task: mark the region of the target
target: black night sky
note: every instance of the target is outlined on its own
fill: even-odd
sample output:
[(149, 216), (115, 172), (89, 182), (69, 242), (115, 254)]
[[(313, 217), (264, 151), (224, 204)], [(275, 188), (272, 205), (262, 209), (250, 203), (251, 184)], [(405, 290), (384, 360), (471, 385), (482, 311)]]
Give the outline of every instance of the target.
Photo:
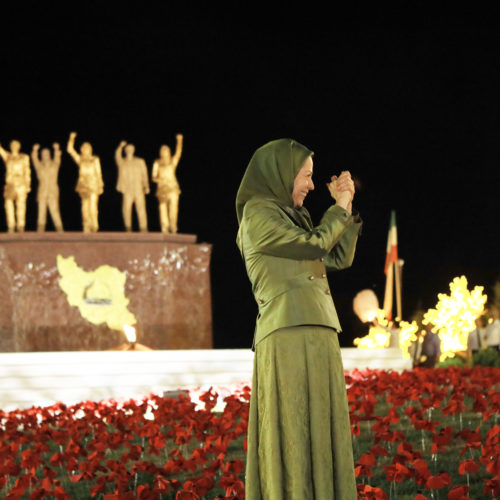
[[(358, 327), (351, 308), (352, 297), (362, 288), (372, 288), (383, 300), (385, 247), (391, 208), (397, 211), (400, 257), (404, 259), (404, 316), (408, 319), (417, 307), (434, 307), (438, 292), (447, 292), (452, 277), (465, 274), (471, 285), (484, 285), (487, 291), (499, 279), (500, 153), (500, 34), (497, 24), (487, 25), (477, 13), (425, 11), (432, 4), (416, 2), (414, 10), (387, 12), (357, 8), (331, 16), (284, 7), (280, 14), (232, 9), (219, 12), (208, 8), (179, 13), (166, 2), (136, 2), (133, 7), (116, 2), (65, 3), (76, 10), (65, 12), (42, 1), (3, 12), (0, 33), (1, 80), (0, 141), (5, 146), (16, 137), (27, 154), (35, 141), (46, 147), (58, 140), (64, 150), (70, 130), (78, 131), (77, 146), (88, 139), (102, 163), (105, 191), (100, 200), (101, 231), (123, 231), (120, 195), (116, 191), (115, 148), (122, 139), (136, 144), (136, 154), (145, 158), (150, 170), (161, 144), (174, 145), (176, 132), (185, 135), (185, 150), (177, 173), (181, 187), (179, 231), (197, 234), (199, 241), (213, 243), (212, 284), (215, 347), (250, 347), (257, 310), (235, 241), (237, 227), (234, 204), (237, 188), (253, 151), (269, 140), (291, 136), (315, 151), (315, 190), (305, 202), (316, 221), (331, 202), (325, 184), (330, 175), (348, 169), (360, 184), (354, 202), (365, 223), (352, 269), (330, 275), (332, 291), (345, 330), (340, 343), (349, 347)], [(81, 230), (79, 197), (74, 191), (78, 168), (65, 153), (60, 175), (62, 219), (68, 231)], [(34, 183), (28, 202), (28, 231), (36, 228), (36, 188)], [(148, 196), (149, 229), (160, 230), (155, 195)], [(0, 231), (6, 231), (3, 203), (0, 209)]]

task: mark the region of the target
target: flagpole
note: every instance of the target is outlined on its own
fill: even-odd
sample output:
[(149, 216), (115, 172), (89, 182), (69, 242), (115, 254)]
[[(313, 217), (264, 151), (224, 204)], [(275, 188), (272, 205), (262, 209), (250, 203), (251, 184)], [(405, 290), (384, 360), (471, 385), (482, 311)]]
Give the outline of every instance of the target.
[(393, 282), (394, 278), (393, 267), (392, 261), (388, 266), (387, 270), (385, 291), (383, 308), (387, 319), (390, 320), (392, 319), (393, 295)]
[(402, 318), (402, 299), (401, 272), (400, 261), (398, 260), (394, 263), (395, 273), (396, 296), (397, 313), (397, 317), (400, 321)]

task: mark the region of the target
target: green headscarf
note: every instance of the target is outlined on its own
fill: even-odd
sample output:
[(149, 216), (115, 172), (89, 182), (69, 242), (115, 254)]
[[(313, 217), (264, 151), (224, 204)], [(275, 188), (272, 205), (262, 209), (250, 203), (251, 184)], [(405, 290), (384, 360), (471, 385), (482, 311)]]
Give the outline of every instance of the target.
[(295, 178), (306, 159), (314, 153), (301, 144), (291, 139), (279, 139), (270, 142), (259, 148), (252, 157), (247, 168), (237, 193), (236, 202), (236, 210), (239, 224), (241, 222), (245, 203), (255, 197), (273, 199), (285, 206), (293, 208), (292, 192)]

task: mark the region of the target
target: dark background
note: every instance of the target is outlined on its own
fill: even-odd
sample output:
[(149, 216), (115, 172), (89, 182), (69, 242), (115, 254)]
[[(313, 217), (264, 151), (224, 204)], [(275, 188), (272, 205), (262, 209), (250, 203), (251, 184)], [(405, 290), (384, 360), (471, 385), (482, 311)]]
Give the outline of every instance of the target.
[[(390, 210), (397, 210), (400, 257), (404, 259), (404, 316), (408, 319), (416, 309), (435, 306), (437, 292), (447, 292), (452, 277), (465, 274), (471, 285), (484, 285), (488, 291), (499, 277), (498, 248), (500, 133), (500, 37), (497, 23), (488, 24), (489, 12), (437, 11), (427, 3), (415, 4), (413, 10), (354, 9), (333, 14), (283, 6), (281, 12), (230, 9), (223, 11), (195, 8), (181, 13), (166, 3), (127, 4), (115, 2), (64, 3), (72, 12), (40, 2), (4, 7), (0, 32), (0, 140), (6, 148), (13, 137), (22, 141), (22, 150), (29, 154), (35, 141), (46, 147), (58, 140), (64, 150), (70, 130), (78, 131), (77, 148), (88, 139), (102, 162), (105, 192), (100, 199), (101, 231), (123, 230), (120, 195), (115, 191), (116, 174), (113, 153), (122, 138), (133, 143), (150, 168), (163, 142), (174, 146), (176, 132), (185, 134), (185, 150), (177, 173), (181, 187), (179, 231), (198, 234), (199, 240), (213, 243), (212, 284), (215, 347), (246, 347), (251, 344), (256, 308), (235, 242), (237, 227), (233, 202), (243, 172), (254, 150), (271, 139), (291, 136), (315, 151), (315, 190), (305, 202), (316, 221), (331, 202), (324, 184), (330, 175), (348, 169), (359, 181), (355, 204), (365, 222), (353, 268), (331, 275), (331, 287), (345, 331), (340, 342), (348, 347), (361, 329), (351, 310), (353, 296), (362, 288), (372, 288), (383, 299), (385, 250)], [(78, 168), (65, 153), (60, 175), (62, 219), (68, 231), (81, 230), (79, 197), (74, 191)], [(28, 200), (28, 231), (36, 228), (36, 182)], [(156, 199), (153, 193), (148, 197), (149, 229), (159, 231)], [(0, 230), (5, 231), (5, 214), (0, 207)]]

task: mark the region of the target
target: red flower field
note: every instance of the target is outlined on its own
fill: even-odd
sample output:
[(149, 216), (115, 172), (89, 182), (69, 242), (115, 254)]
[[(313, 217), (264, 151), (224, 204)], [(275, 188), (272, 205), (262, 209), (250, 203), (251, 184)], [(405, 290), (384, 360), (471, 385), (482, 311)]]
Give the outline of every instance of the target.
[[(200, 408), (186, 396), (173, 399), (152, 395), (143, 400), (87, 402), (68, 407), (60, 403), (53, 406), (0, 413), (0, 496), (8, 500), (54, 498), (59, 500), (92, 498), (108, 500), (148, 499), (244, 499), (244, 464), (250, 388), (246, 388), (226, 398), (223, 412), (213, 411), (219, 396), (212, 389), (201, 396), (204, 406)], [(420, 369), (401, 373), (367, 370), (346, 373), (359, 499), (442, 499), (459, 500), (500, 497), (500, 491), (500, 369), (487, 367)]]

